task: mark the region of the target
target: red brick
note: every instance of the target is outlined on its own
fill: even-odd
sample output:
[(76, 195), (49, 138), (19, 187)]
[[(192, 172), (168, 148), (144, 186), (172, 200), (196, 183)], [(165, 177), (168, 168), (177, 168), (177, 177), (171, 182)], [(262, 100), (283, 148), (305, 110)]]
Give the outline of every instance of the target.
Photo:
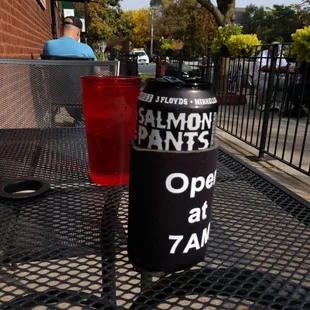
[(7, 11), (8, 7), (8, 5), (5, 0), (1, 2), (1, 8), (4, 10), (2, 11)]
[[(51, 19), (50, 2), (47, 0), (47, 9), (43, 10), (35, 0), (25, 0), (21, 1), (11, 0), (0, 0), (0, 53), (1, 57), (25, 57), (30, 58), (32, 53), (34, 57), (38, 57), (46, 41), (52, 38), (51, 27)], [(57, 21), (58, 17), (59, 13), (57, 13)]]

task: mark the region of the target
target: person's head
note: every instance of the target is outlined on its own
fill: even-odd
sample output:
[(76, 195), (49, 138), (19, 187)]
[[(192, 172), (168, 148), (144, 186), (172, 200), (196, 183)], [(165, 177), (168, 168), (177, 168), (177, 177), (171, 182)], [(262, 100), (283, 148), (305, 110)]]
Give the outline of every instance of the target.
[(271, 56), (273, 49), (274, 48), (278, 47), (276, 48), (278, 48), (277, 52), (278, 50), (278, 55), (279, 55), (282, 49), (282, 46), (280, 42), (276, 41), (272, 42), (268, 50), (268, 51)]
[(82, 23), (81, 20), (77, 17), (73, 16), (69, 16), (63, 19), (62, 28), (63, 36), (67, 36), (72, 38), (77, 41), (80, 39), (82, 27)]

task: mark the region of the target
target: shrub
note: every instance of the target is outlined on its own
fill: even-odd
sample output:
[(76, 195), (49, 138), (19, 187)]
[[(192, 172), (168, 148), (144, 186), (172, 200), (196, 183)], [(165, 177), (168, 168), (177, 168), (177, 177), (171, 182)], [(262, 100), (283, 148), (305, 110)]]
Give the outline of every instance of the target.
[(212, 42), (211, 49), (213, 53), (217, 53), (221, 52), (224, 47), (224, 49), (226, 48), (227, 50), (227, 44), (229, 40), (232, 35), (240, 35), (242, 32), (242, 26), (238, 26), (238, 25), (233, 24), (231, 25), (227, 25), (223, 27), (219, 27), (217, 31), (216, 35)]
[[(260, 39), (259, 41), (256, 34), (240, 34), (238, 35), (232, 35), (229, 39), (226, 45), (229, 51), (233, 56), (238, 57), (246, 55), (244, 54), (250, 54), (252, 57), (255, 53), (255, 52), (260, 50), (260, 48), (258, 45), (262, 44), (261, 43)], [(257, 48), (253, 48), (256, 47), (257, 45)]]
[(291, 35), (293, 40), (291, 51), (292, 55), (296, 54), (299, 65), (300, 63), (301, 65), (302, 61), (310, 62), (310, 26), (309, 26), (302, 29), (298, 29), (295, 33)]

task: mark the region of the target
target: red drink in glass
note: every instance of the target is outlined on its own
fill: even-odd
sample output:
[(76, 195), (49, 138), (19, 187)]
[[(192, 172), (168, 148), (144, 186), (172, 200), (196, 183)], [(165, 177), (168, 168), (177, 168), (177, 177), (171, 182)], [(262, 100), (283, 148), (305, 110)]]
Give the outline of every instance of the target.
[(88, 149), (88, 153), (91, 179), (94, 183), (107, 186), (117, 186), (129, 183), (129, 172), (130, 140), (135, 136), (136, 116), (136, 107), (137, 101), (140, 91), (140, 78), (136, 77), (111, 76), (109, 77), (91, 76), (81, 77), (83, 105)]

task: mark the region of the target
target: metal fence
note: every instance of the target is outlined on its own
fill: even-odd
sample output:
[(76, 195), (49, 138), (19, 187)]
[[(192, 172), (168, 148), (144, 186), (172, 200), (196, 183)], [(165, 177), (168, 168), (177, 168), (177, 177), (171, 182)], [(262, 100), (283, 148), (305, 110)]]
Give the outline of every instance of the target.
[(213, 88), (219, 102), (218, 127), (259, 150), (256, 158), (261, 158), (267, 154), (310, 176), (310, 135), (309, 131), (310, 87), (310, 71), (309, 64), (304, 62), (298, 63), (292, 52), (289, 44), (259, 45), (251, 54), (238, 57), (232, 57), (228, 55), (213, 55), (208, 51), (202, 56), (192, 60), (183, 59), (183, 52), (179, 53), (165, 62), (165, 74), (183, 78), (201, 78), (213, 83)]
[(109, 56), (109, 60), (118, 61), (119, 61), (120, 65), (119, 71), (119, 75), (124, 76), (139, 76), (138, 65), (138, 59), (137, 55), (132, 54), (120, 53), (118, 51), (114, 51), (110, 57)]

